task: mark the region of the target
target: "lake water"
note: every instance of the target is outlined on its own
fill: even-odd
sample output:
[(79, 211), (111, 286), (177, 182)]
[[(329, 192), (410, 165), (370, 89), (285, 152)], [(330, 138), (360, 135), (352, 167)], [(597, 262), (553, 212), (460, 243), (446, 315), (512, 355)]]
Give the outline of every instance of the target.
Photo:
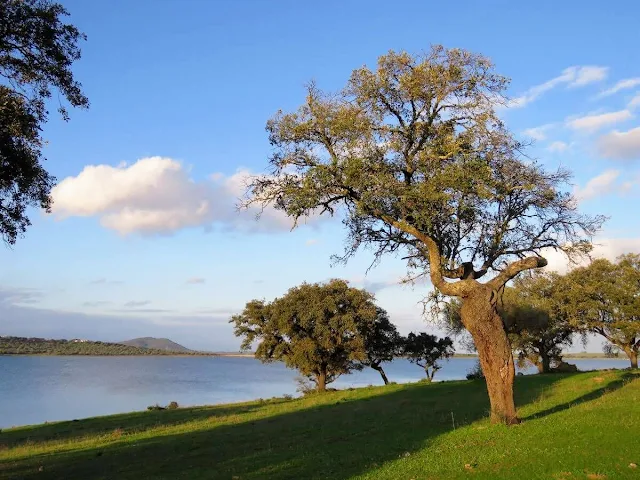
[[(296, 382), (297, 372), (286, 368), (282, 363), (263, 364), (252, 358), (212, 357), (92, 357), (0, 356), (0, 428), (30, 424), (141, 410), (152, 404), (165, 405), (174, 400), (183, 406), (223, 403), (281, 396), (286, 394), (296, 395)], [(384, 366), (389, 380), (401, 383), (420, 380), (424, 375), (422, 369), (401, 358)], [(442, 369), (437, 372), (436, 380), (463, 379), (476, 362), (475, 358), (454, 358), (442, 363)], [(383, 384), (379, 374), (370, 368), (337, 379), (331, 386), (341, 388)], [(629, 367), (626, 359), (572, 360), (580, 370)], [(533, 373), (532, 369), (523, 373)]]

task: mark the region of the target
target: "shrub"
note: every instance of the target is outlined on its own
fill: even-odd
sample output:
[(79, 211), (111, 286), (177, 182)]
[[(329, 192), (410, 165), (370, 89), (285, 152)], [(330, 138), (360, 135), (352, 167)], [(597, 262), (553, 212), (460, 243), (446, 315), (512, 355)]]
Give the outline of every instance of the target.
[(477, 360), (473, 368), (467, 372), (466, 378), (469, 380), (484, 379), (484, 374), (481, 367), (479, 360)]
[(174, 401), (173, 401), (169, 403), (169, 405), (165, 408), (170, 409), (178, 409), (179, 407), (178, 403)]

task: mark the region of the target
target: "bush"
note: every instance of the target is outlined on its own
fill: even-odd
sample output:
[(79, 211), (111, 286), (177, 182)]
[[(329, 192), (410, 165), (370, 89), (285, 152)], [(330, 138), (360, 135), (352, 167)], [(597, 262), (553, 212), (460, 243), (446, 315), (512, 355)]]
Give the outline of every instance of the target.
[(174, 401), (171, 401), (167, 407), (167, 409), (178, 409), (179, 407), (178, 403)]
[(155, 405), (148, 406), (147, 409), (149, 411), (154, 411), (165, 410), (165, 407), (160, 406), (159, 404), (155, 404)]
[(485, 379), (479, 360), (477, 360), (473, 368), (467, 372), (466, 378), (468, 380)]

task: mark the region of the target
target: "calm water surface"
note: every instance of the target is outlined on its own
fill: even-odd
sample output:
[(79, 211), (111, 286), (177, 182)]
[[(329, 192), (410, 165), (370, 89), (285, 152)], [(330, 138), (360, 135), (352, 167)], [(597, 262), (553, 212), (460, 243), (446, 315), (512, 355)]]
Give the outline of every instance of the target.
[[(263, 364), (252, 358), (210, 357), (90, 357), (0, 356), (0, 428), (59, 420), (65, 420), (145, 409), (154, 403), (165, 405), (174, 400), (183, 406), (223, 403), (281, 396), (287, 394), (296, 395), (296, 372), (288, 369), (281, 363)], [(390, 380), (400, 383), (420, 380), (423, 376), (422, 369), (400, 358), (384, 367)], [(475, 358), (455, 358), (445, 362), (436, 376), (437, 380), (462, 379), (475, 363)], [(341, 377), (332, 386), (340, 388), (382, 384), (379, 374), (371, 369)], [(569, 360), (583, 370), (628, 367), (628, 361), (621, 359)]]

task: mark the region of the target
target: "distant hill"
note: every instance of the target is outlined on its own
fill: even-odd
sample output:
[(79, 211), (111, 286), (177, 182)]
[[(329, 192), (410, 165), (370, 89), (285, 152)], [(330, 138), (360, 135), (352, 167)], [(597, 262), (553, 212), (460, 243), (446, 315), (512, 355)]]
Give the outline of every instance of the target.
[(193, 351), (166, 338), (142, 337), (141, 338), (137, 338), (120, 342), (119, 343), (124, 345), (142, 348), (175, 352), (180, 352), (185, 353)]
[(0, 336), (0, 355), (84, 355), (93, 356), (130, 355), (134, 356), (149, 355), (162, 355), (193, 354), (189, 351), (185, 352), (179, 352), (160, 349), (144, 348), (116, 343), (93, 341), (82, 339), (74, 339), (70, 340)]

